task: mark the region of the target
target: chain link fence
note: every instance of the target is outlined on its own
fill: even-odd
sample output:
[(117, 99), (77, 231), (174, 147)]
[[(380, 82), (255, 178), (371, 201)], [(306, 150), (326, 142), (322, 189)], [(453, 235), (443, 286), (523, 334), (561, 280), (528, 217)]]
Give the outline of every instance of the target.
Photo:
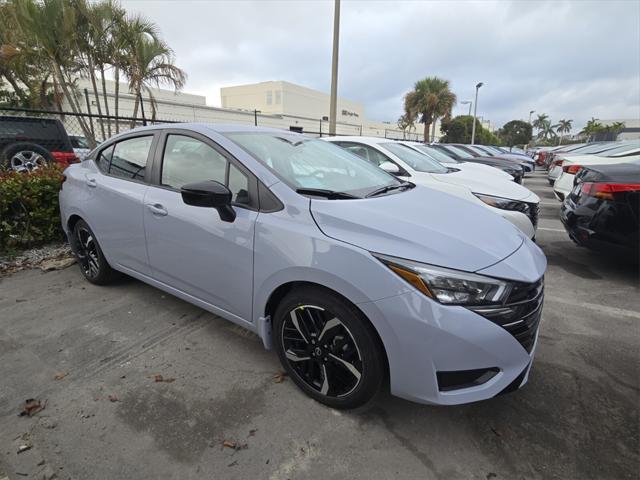
[[(252, 112), (211, 110), (203, 113), (193, 110), (193, 118), (184, 116), (176, 119), (132, 117), (31, 109), (0, 107), (0, 161), (2, 166), (16, 169), (35, 168), (51, 156), (64, 161), (66, 155), (75, 155), (81, 158), (98, 144), (117, 134), (140, 126), (189, 122), (224, 123), (234, 123), (248, 125), (257, 125), (290, 130), (316, 137), (329, 137), (329, 122), (325, 120), (314, 121), (303, 117), (284, 117), (280, 115), (259, 115)], [(398, 129), (338, 123), (336, 136), (372, 136), (398, 140), (420, 140), (420, 136), (415, 132), (405, 132)], [(25, 158), (15, 158), (16, 144), (21, 144), (25, 153), (17, 152)], [(64, 138), (63, 129), (68, 134), (71, 145)], [(17, 165), (6, 165), (12, 161)], [(29, 144), (30, 149), (23, 148)]]

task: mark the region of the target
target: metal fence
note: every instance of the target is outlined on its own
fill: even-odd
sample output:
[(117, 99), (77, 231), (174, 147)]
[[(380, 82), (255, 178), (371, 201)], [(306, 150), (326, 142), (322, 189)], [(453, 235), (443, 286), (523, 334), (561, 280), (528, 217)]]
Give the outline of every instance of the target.
[[(112, 136), (140, 126), (164, 124), (182, 123), (178, 121), (161, 118), (130, 117), (107, 115), (101, 115), (93, 113), (77, 113), (66, 111), (57, 111), (4, 107), (0, 107), (0, 116), (11, 117), (47, 118), (60, 120), (75, 146), (78, 141), (85, 142), (91, 149), (96, 144), (106, 140)], [(420, 136), (414, 132), (403, 132), (397, 129), (389, 128), (376, 128), (359, 125), (352, 125), (340, 124), (340, 131), (336, 136), (371, 136), (382, 137), (397, 140), (420, 140)], [(316, 137), (324, 137), (329, 136), (329, 122), (320, 119), (317, 123), (317, 129), (307, 129), (302, 126), (290, 125), (289, 130), (298, 132)], [(11, 132), (7, 132), (6, 122), (0, 121), (0, 137), (11, 136)], [(256, 116), (253, 124), (261, 125), (262, 118)], [(213, 123), (209, 120), (204, 121), (208, 123)], [(224, 123), (238, 123), (232, 121)]]

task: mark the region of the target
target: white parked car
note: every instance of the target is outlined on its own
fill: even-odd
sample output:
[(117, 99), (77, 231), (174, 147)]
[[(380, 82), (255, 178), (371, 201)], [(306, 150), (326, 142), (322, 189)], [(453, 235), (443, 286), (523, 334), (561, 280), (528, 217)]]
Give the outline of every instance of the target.
[(430, 146), (423, 143), (419, 143), (406, 141), (402, 141), (401, 143), (410, 147), (436, 161), (446, 167), (455, 168), (467, 173), (478, 175), (482, 178), (488, 177), (493, 178), (497, 178), (509, 181), (513, 181), (513, 177), (504, 171), (491, 166), (477, 163), (459, 161), (448, 156), (436, 148)]
[(554, 194), (558, 200), (563, 201), (569, 194), (574, 187), (574, 182), (575, 176), (583, 166), (616, 164), (621, 163), (628, 163), (640, 160), (640, 146), (636, 145), (635, 149), (630, 149), (629, 146), (623, 147), (608, 151), (606, 156), (598, 156), (594, 155), (578, 156), (571, 157), (563, 162), (562, 172), (554, 184)]
[(446, 167), (406, 145), (396, 141), (374, 137), (325, 137), (323, 140), (336, 144), (366, 159), (386, 171), (406, 180), (461, 197), (492, 210), (511, 222), (530, 238), (535, 237), (540, 199), (528, 189), (511, 181), (499, 181), (482, 179), (476, 174)]

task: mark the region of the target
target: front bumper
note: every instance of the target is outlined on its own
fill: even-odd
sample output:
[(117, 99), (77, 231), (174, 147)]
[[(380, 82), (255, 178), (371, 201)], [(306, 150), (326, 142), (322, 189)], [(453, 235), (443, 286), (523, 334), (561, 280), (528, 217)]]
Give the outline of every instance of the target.
[[(534, 355), (537, 341), (537, 323), (529, 353), (513, 335), (503, 327), (464, 307), (442, 305), (413, 290), (404, 294), (358, 305), (374, 324), (384, 323), (388, 328), (383, 337), (389, 363), (391, 394), (420, 403), (446, 405), (462, 404), (491, 398), (501, 393), (519, 388), (526, 383)], [(454, 389), (444, 388), (438, 381), (438, 374), (482, 369), (497, 371), (492, 377), (483, 383)]]

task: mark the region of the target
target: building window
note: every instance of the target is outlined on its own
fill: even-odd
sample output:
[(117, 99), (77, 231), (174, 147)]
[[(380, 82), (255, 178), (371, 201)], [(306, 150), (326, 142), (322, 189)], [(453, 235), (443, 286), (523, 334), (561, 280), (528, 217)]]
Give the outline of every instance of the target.
[(268, 105), (272, 105), (272, 91), (270, 90), (266, 92), (266, 104)]
[(281, 96), (282, 92), (280, 91), (276, 91), (275, 94), (275, 104), (279, 105), (280, 103), (281, 105)]

